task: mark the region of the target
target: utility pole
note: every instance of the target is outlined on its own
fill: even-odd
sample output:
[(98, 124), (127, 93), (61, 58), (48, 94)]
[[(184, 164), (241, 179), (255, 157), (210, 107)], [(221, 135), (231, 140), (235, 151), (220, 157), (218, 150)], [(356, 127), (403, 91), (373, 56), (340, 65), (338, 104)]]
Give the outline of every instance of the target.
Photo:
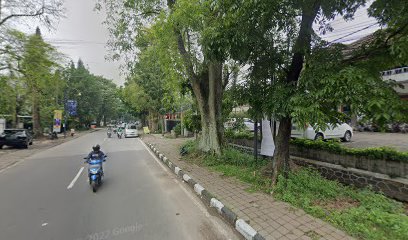
[(64, 91), (64, 123), (63, 130), (64, 138), (66, 138), (66, 134), (67, 122), (67, 88), (65, 88)]

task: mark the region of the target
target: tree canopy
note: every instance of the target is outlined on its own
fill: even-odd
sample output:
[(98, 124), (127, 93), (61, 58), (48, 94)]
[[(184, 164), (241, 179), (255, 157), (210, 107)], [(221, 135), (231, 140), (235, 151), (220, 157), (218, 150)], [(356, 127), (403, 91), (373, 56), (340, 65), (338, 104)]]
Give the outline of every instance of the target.
[[(222, 96), (229, 81), (234, 64), (246, 69), (246, 78), (238, 85), (238, 101), (250, 103), (254, 117), (259, 118), (270, 116), (280, 122), (276, 146), (275, 163), (271, 164), (274, 180), (279, 172), (289, 169), (289, 142), (292, 122), (311, 123), (323, 128), (329, 123), (345, 121), (349, 116), (337, 110), (343, 105), (348, 105), (353, 113), (369, 115), (380, 121), (399, 117), (400, 102), (394, 90), (395, 82), (382, 80), (380, 72), (386, 69), (407, 64), (407, 18), (405, 1), (374, 0), (367, 12), (385, 28), (373, 34), (370, 40), (346, 46), (342, 44), (324, 41), (319, 35), (333, 30), (331, 23), (335, 17), (352, 20), (357, 10), (367, 5), (367, 0), (304, 0), (300, 1), (288, 0), (275, 1), (259, 0), (246, 0), (228, 1), (206, 0), (130, 1), (100, 0), (97, 8), (106, 8), (108, 15), (107, 22), (111, 33), (114, 56), (136, 56), (137, 62), (143, 61), (149, 49), (154, 49), (154, 55), (163, 73), (178, 73), (178, 82), (183, 82), (191, 89), (201, 115), (202, 135), (199, 146), (203, 150), (219, 153), (222, 140)], [(148, 79), (161, 85), (170, 82), (166, 75), (151, 76), (140, 74), (143, 79)], [(147, 65), (154, 69), (156, 62), (146, 61)], [(146, 69), (145, 66), (130, 63), (137, 69)]]

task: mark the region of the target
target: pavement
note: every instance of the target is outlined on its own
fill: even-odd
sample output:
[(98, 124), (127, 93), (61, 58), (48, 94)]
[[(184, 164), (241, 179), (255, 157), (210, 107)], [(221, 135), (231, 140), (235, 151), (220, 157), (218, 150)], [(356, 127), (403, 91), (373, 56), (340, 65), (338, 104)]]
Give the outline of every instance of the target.
[[(0, 239), (15, 240), (31, 239), (36, 240), (87, 240), (163, 239), (196, 239), (200, 240), (241, 239), (237, 232), (199, 201), (194, 192), (189, 189), (158, 161), (138, 138), (125, 139), (107, 138), (104, 130), (81, 136), (56, 146), (35, 151), (28, 156), (21, 157), (23, 160), (0, 171)], [(94, 194), (87, 181), (86, 166), (83, 159), (95, 143), (100, 143), (108, 158), (104, 167), (105, 173), (104, 183)], [(1, 158), (17, 158), (26, 150), (11, 152)]]
[(263, 237), (268, 240), (279, 239), (334, 239), (338, 240), (343, 239), (353, 239), (344, 232), (321, 220), (306, 214), (303, 210), (295, 208), (288, 204), (275, 199), (270, 195), (258, 192), (252, 193), (247, 190), (250, 186), (234, 178), (226, 178), (220, 173), (210, 171), (206, 168), (182, 161), (179, 154), (179, 148), (187, 139), (183, 138), (173, 139), (164, 138), (159, 135), (144, 135), (143, 139), (146, 143), (151, 144), (186, 173), (236, 214), (238, 218), (242, 219)]
[(354, 131), (354, 133), (351, 142), (343, 143), (347, 147), (356, 148), (379, 147), (385, 146), (392, 147), (400, 151), (408, 151), (408, 134), (400, 133), (390, 133), (368, 132), (360, 132)]

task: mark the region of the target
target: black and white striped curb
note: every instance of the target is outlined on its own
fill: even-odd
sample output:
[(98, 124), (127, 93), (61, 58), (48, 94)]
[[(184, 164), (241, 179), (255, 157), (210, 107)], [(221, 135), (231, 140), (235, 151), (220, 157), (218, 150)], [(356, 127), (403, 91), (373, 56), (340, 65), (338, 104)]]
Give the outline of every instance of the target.
[(209, 192), (201, 185), (191, 178), (188, 174), (184, 173), (182, 169), (177, 166), (161, 153), (158, 150), (153, 144), (146, 143), (149, 147), (163, 163), (171, 169), (174, 173), (191, 187), (197, 195), (199, 195), (204, 204), (212, 208), (216, 209), (219, 214), (242, 235), (245, 239), (250, 240), (266, 240), (246, 222), (242, 219), (239, 219), (237, 215), (220, 201), (218, 200)]

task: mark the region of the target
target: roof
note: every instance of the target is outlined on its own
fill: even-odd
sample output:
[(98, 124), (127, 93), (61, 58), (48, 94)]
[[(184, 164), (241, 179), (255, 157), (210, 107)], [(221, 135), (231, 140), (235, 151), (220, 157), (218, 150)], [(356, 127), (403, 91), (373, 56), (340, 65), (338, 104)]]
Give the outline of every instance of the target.
[(342, 51), (342, 52), (345, 57), (345, 59), (349, 58), (355, 50), (357, 50), (364, 46), (368, 46), (376, 40), (376, 36), (375, 36), (378, 31), (382, 31), (380, 30), (377, 31), (366, 36), (352, 43), (346, 45), (346, 46)]

